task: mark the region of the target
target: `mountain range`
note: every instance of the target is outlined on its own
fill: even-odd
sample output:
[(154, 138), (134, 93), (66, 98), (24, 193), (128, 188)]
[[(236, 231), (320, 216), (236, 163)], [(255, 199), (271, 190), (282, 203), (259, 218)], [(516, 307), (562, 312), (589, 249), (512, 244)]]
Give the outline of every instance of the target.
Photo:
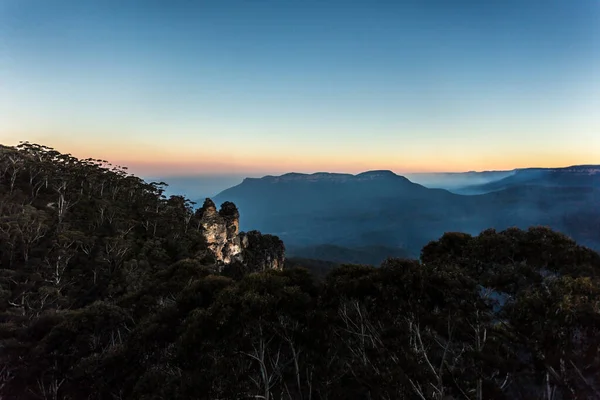
[(516, 186), (525, 185), (530, 185), (550, 187), (591, 187), (600, 188), (600, 167), (592, 165), (582, 165), (563, 168), (531, 168), (514, 170), (511, 174), (501, 179), (493, 180), (480, 184), (474, 184), (459, 189), (459, 192), (468, 193), (484, 193), (501, 190)]
[(218, 194), (214, 199), (217, 203), (231, 201), (238, 205), (241, 213), (245, 216), (242, 229), (266, 231), (279, 236), (286, 244), (289, 255), (343, 262), (353, 262), (357, 259), (373, 263), (390, 255), (417, 256), (423, 245), (447, 232), (459, 231), (476, 234), (487, 228), (502, 229), (513, 227), (525, 228), (535, 225), (549, 226), (571, 236), (583, 244), (596, 249), (600, 246), (600, 166), (586, 165), (551, 169), (533, 168), (499, 172), (486, 177), (487, 183), (480, 183), (482, 177), (476, 173), (462, 178), (466, 184), (452, 190), (428, 188), (390, 171), (369, 171), (355, 175), (331, 173), (302, 174), (298, 173), (244, 179), (242, 183)]

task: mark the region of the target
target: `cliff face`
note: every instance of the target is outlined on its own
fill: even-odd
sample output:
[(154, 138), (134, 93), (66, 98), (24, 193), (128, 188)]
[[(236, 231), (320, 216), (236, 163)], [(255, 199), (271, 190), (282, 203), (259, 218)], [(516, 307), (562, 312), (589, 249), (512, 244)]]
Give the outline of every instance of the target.
[(263, 235), (257, 231), (252, 231), (247, 233), (239, 232), (239, 212), (234, 204), (230, 202), (224, 202), (218, 211), (213, 201), (207, 198), (197, 213), (200, 218), (203, 234), (209, 248), (219, 263), (223, 265), (239, 262), (257, 270), (274, 269), (282, 269), (285, 259), (285, 246), (279, 238), (271, 235)]

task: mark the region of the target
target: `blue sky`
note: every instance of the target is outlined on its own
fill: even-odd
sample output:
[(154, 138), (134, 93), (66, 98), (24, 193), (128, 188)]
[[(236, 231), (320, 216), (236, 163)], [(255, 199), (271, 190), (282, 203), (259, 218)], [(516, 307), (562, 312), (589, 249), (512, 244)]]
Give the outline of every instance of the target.
[(318, 1), (304, 0), (254, 1), (0, 0), (0, 143), (13, 144), (22, 139), (46, 144), (82, 157), (100, 157), (131, 166), (134, 172), (145, 174), (209, 174), (335, 171), (354, 172), (370, 169), (391, 169), (398, 172), (503, 169), (528, 166), (558, 166), (582, 163), (600, 163), (600, 45), (600, 2), (596, 0), (446, 1)]

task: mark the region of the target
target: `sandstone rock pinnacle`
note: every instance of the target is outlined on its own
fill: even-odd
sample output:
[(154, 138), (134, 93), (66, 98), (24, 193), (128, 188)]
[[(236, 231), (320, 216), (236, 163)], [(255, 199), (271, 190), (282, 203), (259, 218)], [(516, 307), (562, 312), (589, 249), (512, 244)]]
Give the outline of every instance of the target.
[(201, 228), (208, 247), (220, 264), (229, 264), (236, 261), (248, 264), (259, 270), (270, 269), (282, 269), (285, 258), (285, 248), (282, 241), (277, 237), (269, 235), (263, 235), (257, 231), (252, 231), (247, 234), (239, 232), (239, 211), (233, 202), (224, 202), (218, 212), (213, 200), (207, 198), (196, 214), (200, 219)]

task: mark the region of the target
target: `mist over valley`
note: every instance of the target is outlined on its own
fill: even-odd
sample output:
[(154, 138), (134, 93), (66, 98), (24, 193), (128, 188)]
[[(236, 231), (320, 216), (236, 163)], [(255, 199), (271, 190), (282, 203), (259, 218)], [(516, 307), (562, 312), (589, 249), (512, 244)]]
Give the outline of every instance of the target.
[[(390, 171), (371, 171), (360, 174), (321, 173), (309, 174), (292, 173), (258, 178), (246, 178), (237, 185), (230, 187), (211, 197), (218, 203), (230, 200), (237, 205), (245, 217), (241, 223), (243, 229), (271, 232), (282, 238), (286, 244), (289, 255), (341, 262), (379, 263), (389, 256), (403, 255), (417, 258), (423, 245), (447, 232), (464, 232), (475, 235), (488, 228), (502, 230), (511, 227), (526, 228), (537, 225), (548, 226), (572, 237), (581, 243), (596, 249), (600, 247), (600, 166), (584, 165), (561, 168), (533, 168), (499, 171), (398, 175)], [(205, 178), (188, 177), (175, 182), (184, 181), (191, 192), (183, 192), (191, 197), (195, 181), (201, 187)], [(241, 179), (237, 176), (227, 181), (211, 180), (214, 188)], [(202, 204), (203, 198), (199, 196), (197, 203)]]

